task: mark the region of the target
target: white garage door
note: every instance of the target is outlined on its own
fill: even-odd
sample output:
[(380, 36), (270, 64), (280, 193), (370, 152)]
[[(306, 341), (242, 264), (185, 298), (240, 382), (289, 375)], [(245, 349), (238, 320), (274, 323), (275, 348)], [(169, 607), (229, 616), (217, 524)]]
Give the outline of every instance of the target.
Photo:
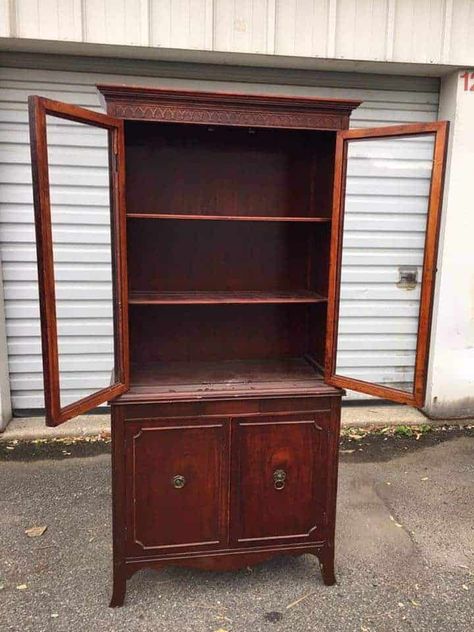
[[(318, 86), (285, 85), (284, 77), (291, 71), (281, 71), (281, 84), (231, 82), (232, 71), (227, 82), (141, 77), (138, 61), (136, 77), (85, 72), (0, 68), (1, 91), (0, 96), (0, 243), (3, 268), (7, 334), (13, 409), (17, 411), (44, 407), (43, 386), (27, 110), (27, 95), (36, 94), (101, 110), (95, 83), (121, 83), (243, 92), (247, 91), (362, 99), (364, 104), (353, 113), (351, 124), (352, 128), (436, 120), (438, 107), (438, 82), (434, 78), (358, 76), (356, 83), (352, 75), (318, 72)], [(425, 148), (415, 143), (408, 155), (396, 157), (395, 182), (386, 181), (383, 186), (370, 174), (354, 172), (348, 187), (352, 200), (348, 217), (347, 255), (345, 262), (339, 364), (346, 374), (400, 387), (409, 379), (413, 362), (417, 315), (417, 290), (410, 292), (397, 286), (399, 265), (418, 265), (422, 245), (423, 220), (416, 199), (400, 207), (390, 195), (405, 186), (403, 178), (425, 158)], [(109, 383), (112, 363), (112, 338), (110, 302), (109, 246), (107, 224), (107, 194), (97, 161), (103, 158), (103, 136), (75, 134), (66, 126), (64, 135), (58, 133), (55, 146), (58, 163), (67, 167), (57, 184), (58, 214), (57, 244), (59, 255), (57, 272), (60, 285), (59, 298), (62, 362), (61, 384), (66, 393), (64, 404), (87, 394), (90, 390)], [(91, 277), (84, 291), (87, 297), (87, 306), (75, 275)], [(373, 219), (371, 209), (382, 205), (384, 210)], [(87, 309), (87, 320), (79, 319), (83, 309)], [(377, 249), (366, 247), (378, 243)]]

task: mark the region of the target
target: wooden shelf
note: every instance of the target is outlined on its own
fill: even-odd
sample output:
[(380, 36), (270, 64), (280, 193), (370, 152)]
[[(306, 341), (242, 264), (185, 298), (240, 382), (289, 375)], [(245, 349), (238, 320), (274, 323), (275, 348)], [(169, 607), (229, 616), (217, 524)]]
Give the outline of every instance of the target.
[(331, 222), (331, 217), (308, 217), (276, 216), (239, 216), (231, 215), (179, 214), (149, 213), (128, 212), (126, 218), (137, 219), (163, 219), (186, 220), (238, 221), (269, 222), (296, 222), (319, 223), (327, 223)]
[(301, 357), (290, 357), (258, 360), (236, 360), (205, 362), (193, 361), (149, 363), (131, 366), (131, 380), (130, 391), (118, 399), (123, 400), (160, 401), (158, 400), (212, 399), (226, 397), (257, 397), (265, 395), (282, 396), (300, 394), (308, 395), (334, 392), (334, 388), (325, 384), (322, 376), (309, 361)]
[(285, 291), (171, 291), (149, 292), (132, 291), (129, 295), (129, 304), (159, 304), (166, 305), (189, 304), (259, 304), (266, 303), (271, 304), (286, 303), (313, 303), (326, 302), (327, 298), (309, 290)]

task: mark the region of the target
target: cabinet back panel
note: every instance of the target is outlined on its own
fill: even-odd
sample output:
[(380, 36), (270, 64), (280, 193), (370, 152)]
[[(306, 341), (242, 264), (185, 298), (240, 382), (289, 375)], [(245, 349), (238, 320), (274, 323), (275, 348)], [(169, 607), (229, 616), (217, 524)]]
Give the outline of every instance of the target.
[(319, 215), (315, 206), (314, 160), (320, 141), (325, 147), (326, 139), (335, 135), (329, 132), (310, 132), (222, 127), (211, 128), (206, 126), (141, 123), (126, 124), (126, 184), (128, 212), (153, 213), (230, 215), (303, 216)]
[(319, 248), (317, 234), (328, 227), (321, 225), (294, 224), (283, 222), (252, 222), (190, 221), (131, 219), (128, 223), (128, 264), (130, 288), (135, 291), (236, 290), (265, 290), (310, 289), (308, 277), (308, 248), (313, 248), (314, 266), (324, 268), (328, 267), (318, 257)]
[(329, 284), (330, 249), (331, 235), (331, 224), (321, 224), (313, 227), (313, 230), (307, 230), (308, 275), (307, 286), (308, 289), (313, 289), (323, 296), (328, 296)]
[(130, 331), (131, 359), (133, 363), (169, 361), (205, 361), (243, 359), (259, 359), (300, 356), (308, 351), (308, 331), (309, 315), (308, 306), (299, 304), (283, 305), (186, 305), (168, 306), (130, 305)]
[(314, 154), (311, 178), (311, 203), (315, 210), (317, 215), (323, 217), (332, 217), (332, 211), (335, 150), (336, 138), (336, 134), (327, 134), (319, 136), (317, 150)]
[(308, 353), (321, 368), (324, 367), (325, 361), (326, 328), (327, 326), (327, 303), (321, 303), (308, 306), (308, 336), (309, 342), (308, 349)]

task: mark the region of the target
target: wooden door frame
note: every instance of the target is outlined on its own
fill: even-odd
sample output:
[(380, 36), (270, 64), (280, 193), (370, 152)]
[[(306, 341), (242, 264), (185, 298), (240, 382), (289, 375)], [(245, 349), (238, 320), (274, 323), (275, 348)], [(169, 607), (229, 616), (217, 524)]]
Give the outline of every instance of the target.
[[(337, 132), (331, 242), (330, 272), (325, 365), (325, 380), (332, 385), (349, 389), (401, 403), (422, 407), (425, 399), (431, 328), (442, 200), (449, 124), (447, 121), (433, 122), (375, 128), (346, 130)], [(423, 267), (417, 337), (414, 382), (414, 387), (411, 393), (390, 387), (341, 376), (336, 374), (336, 363), (340, 294), (347, 160), (347, 147), (349, 141), (412, 135), (434, 134), (435, 138), (424, 251)]]
[[(104, 114), (37, 96), (31, 96), (28, 101), (30, 125), (30, 135), (38, 267), (39, 293), (43, 358), (45, 404), (47, 425), (56, 426), (73, 417), (88, 411), (126, 391), (129, 384), (129, 359), (128, 346), (126, 244), (124, 133), (123, 121)], [(62, 408), (61, 405), (54, 268), (46, 120), (46, 115), (91, 125), (107, 130), (109, 142), (111, 232), (111, 246), (114, 322), (114, 347), (115, 369), (111, 385)]]

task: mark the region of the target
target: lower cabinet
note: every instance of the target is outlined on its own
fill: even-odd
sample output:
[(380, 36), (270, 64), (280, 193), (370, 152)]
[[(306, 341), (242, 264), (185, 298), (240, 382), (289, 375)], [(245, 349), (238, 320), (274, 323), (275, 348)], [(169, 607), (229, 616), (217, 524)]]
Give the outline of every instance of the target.
[(125, 439), (126, 445), (126, 511), (127, 527), (126, 550), (129, 555), (155, 554), (183, 550), (198, 550), (227, 546), (229, 469), (228, 464), (228, 453), (229, 421), (222, 419), (203, 420), (199, 419), (136, 421), (126, 425)]
[(211, 550), (311, 542), (323, 539), (327, 519), (328, 473), (331, 464), (328, 453), (329, 411), (295, 414), (246, 416), (239, 418), (184, 418), (141, 420), (125, 423), (126, 551), (127, 556), (159, 555)]
[(328, 456), (327, 450), (328, 420), (323, 413), (306, 413), (308, 414), (276, 417), (259, 417), (234, 420), (232, 439), (232, 497), (230, 529), (232, 546), (268, 545), (318, 540), (325, 525), (326, 511)]

